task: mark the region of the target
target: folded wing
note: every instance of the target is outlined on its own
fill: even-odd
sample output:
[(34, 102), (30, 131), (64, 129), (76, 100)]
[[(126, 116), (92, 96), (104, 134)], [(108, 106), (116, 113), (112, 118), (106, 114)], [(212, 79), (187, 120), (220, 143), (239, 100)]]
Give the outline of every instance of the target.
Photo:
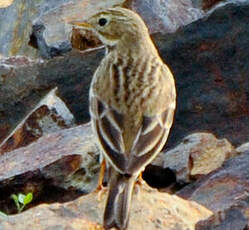
[(163, 113), (150, 117), (144, 116), (141, 126), (137, 134), (129, 154), (126, 154), (125, 146), (123, 138), (124, 122), (124, 116), (108, 106), (96, 97), (92, 97), (90, 101), (90, 109), (93, 126), (105, 156), (120, 173), (129, 174), (139, 173), (154, 157), (161, 149), (165, 144), (173, 119), (174, 108), (169, 106)]

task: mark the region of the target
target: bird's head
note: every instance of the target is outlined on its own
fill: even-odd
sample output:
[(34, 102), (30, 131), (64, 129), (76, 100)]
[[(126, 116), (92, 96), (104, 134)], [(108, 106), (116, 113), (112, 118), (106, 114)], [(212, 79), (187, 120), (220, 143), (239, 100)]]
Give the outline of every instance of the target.
[(72, 25), (76, 26), (81, 29), (90, 30), (97, 34), (99, 38), (105, 45), (110, 46), (114, 46), (120, 42), (126, 43), (128, 42), (132, 43), (138, 40), (142, 37), (147, 36), (148, 32), (147, 28), (144, 23), (142, 19), (134, 12), (130, 10), (119, 7), (111, 8), (101, 11), (96, 14), (92, 16), (86, 21), (79, 21), (71, 22)]

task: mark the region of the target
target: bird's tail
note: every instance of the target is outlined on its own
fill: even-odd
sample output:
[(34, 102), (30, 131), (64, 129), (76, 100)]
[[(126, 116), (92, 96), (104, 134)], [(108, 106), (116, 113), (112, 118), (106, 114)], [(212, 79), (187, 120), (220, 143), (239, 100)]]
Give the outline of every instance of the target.
[(127, 228), (129, 217), (129, 211), (132, 193), (135, 181), (136, 181), (136, 176), (132, 176), (122, 175), (114, 170), (111, 174), (109, 189), (109, 192), (105, 209), (104, 216), (104, 225), (105, 229), (109, 229), (113, 227), (115, 227), (120, 230), (123, 230)]

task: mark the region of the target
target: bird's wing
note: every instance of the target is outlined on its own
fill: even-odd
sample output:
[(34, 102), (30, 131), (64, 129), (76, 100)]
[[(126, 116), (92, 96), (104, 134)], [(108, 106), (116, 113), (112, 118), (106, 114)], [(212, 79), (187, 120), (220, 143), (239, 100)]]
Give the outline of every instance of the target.
[(156, 95), (152, 105), (153, 107), (154, 114), (148, 115), (144, 115), (140, 129), (138, 132), (132, 147), (131, 152), (127, 166), (127, 171), (132, 174), (132, 173), (142, 171), (146, 165), (150, 163), (164, 146), (174, 119), (174, 114), (176, 103), (176, 95), (174, 79), (172, 73), (166, 65), (163, 65), (163, 67), (158, 75), (160, 79), (155, 95)]
[(163, 147), (167, 139), (168, 134), (173, 121), (174, 108), (169, 107), (161, 113), (150, 117), (144, 116), (141, 126), (134, 141), (133, 146), (129, 155), (128, 160), (125, 154), (125, 147), (123, 139), (123, 123), (124, 116), (109, 107), (102, 102), (97, 97), (93, 97), (90, 102), (92, 122), (99, 141), (106, 157), (119, 172), (131, 174), (142, 170), (144, 166), (146, 166)]
[(132, 174), (136, 172), (142, 171), (147, 164), (153, 160), (156, 155), (163, 147), (166, 141), (173, 121), (174, 109), (172, 108), (168, 108), (163, 112), (157, 115), (149, 117), (144, 116), (142, 124), (133, 145), (127, 166), (127, 173)]
[[(175, 106), (176, 106), (176, 95), (174, 81), (173, 77), (168, 67), (165, 64), (158, 75), (160, 79), (158, 86), (154, 94), (155, 96), (153, 100), (152, 106), (154, 114), (150, 114), (144, 115), (142, 121), (141, 126), (133, 143), (126, 168), (128, 173), (132, 174), (139, 171), (143, 170), (146, 165), (152, 161), (157, 154), (163, 147), (166, 141), (171, 127), (173, 122)], [(148, 98), (148, 108), (151, 108), (150, 103)]]
[(105, 104), (96, 96), (92, 96), (90, 99), (90, 108), (91, 118), (93, 126), (94, 131), (95, 131), (104, 154), (107, 159), (112, 163), (113, 167), (122, 173), (124, 173), (126, 166), (126, 159), (124, 154), (125, 148), (122, 134), (123, 126), (123, 119), (124, 119), (123, 115), (110, 108), (109, 106)]

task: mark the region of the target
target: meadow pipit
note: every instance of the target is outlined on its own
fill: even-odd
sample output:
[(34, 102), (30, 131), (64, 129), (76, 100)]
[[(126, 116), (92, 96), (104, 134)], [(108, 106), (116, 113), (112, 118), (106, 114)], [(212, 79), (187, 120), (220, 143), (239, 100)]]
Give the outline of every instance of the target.
[(150, 37), (146, 26), (140, 16), (128, 9), (118, 7), (104, 10), (92, 16), (85, 22), (74, 22), (78, 27), (94, 31), (107, 48), (106, 54), (96, 71), (93, 77), (90, 90), (90, 112), (93, 128), (105, 158), (111, 167), (111, 173), (109, 185), (109, 193), (104, 214), (104, 227), (107, 229), (114, 227), (121, 229), (125, 229), (128, 223), (130, 202), (134, 184), (139, 175), (144, 169), (155, 157), (163, 147), (166, 141), (173, 121), (173, 117), (176, 103), (176, 95), (174, 79), (169, 69), (162, 61)]

